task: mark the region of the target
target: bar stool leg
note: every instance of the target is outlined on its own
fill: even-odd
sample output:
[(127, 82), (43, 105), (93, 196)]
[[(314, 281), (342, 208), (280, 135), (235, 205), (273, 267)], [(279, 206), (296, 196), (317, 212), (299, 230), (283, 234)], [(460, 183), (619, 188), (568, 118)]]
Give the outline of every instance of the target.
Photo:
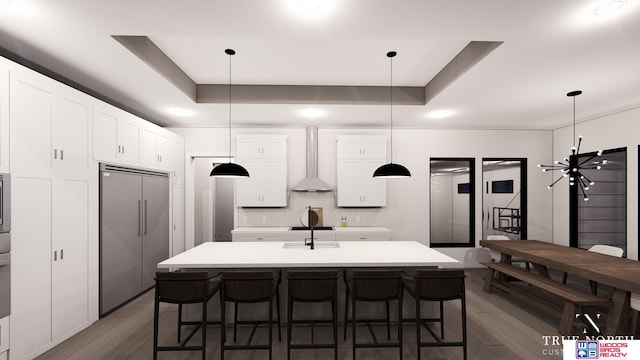
[(224, 360), (224, 353), (225, 349), (224, 348), (226, 341), (226, 326), (225, 322), (226, 318), (225, 307), (225, 303), (226, 303), (224, 295), (224, 287), (222, 287), (220, 296), (221, 310), (220, 322), (221, 324), (221, 333), (220, 356), (221, 360)]
[(156, 286), (155, 294), (156, 293), (155, 297), (154, 306), (154, 346), (154, 354), (153, 356), (154, 360), (158, 359), (157, 358), (158, 339), (159, 323), (159, 306), (158, 291)]
[(234, 342), (238, 341), (237, 340), (237, 331), (238, 313), (238, 305), (239, 305), (236, 301), (234, 304), (234, 329), (233, 327), (234, 335)]
[(201, 328), (202, 334), (202, 360), (206, 360), (206, 342), (207, 318), (207, 301), (206, 296), (203, 300), (202, 311), (202, 321), (201, 325), (202, 329)]
[(440, 308), (440, 319), (441, 335), (441, 339), (445, 340), (444, 339), (444, 318), (443, 305), (443, 301), (441, 301), (439, 302)]
[(416, 334), (417, 356), (417, 360), (421, 360), (421, 345), (420, 347), (421, 339), (421, 322), (420, 305), (420, 301), (418, 296), (415, 300), (415, 304), (416, 308), (415, 307), (416, 319)]
[(177, 342), (180, 343), (181, 339), (181, 335), (182, 317), (182, 304), (179, 304), (178, 307), (178, 325), (177, 338)]
[(385, 302), (386, 308), (386, 320), (387, 330), (388, 340), (390, 340), (390, 320), (389, 301), (387, 301)]
[(349, 302), (349, 292), (348, 287), (346, 287), (345, 298), (345, 303), (344, 322), (344, 339), (342, 340), (346, 341), (347, 337), (347, 326), (348, 322)]
[(335, 297), (331, 301), (332, 310), (333, 314), (332, 313), (333, 325), (333, 330), (334, 350), (334, 360), (338, 360), (338, 354), (337, 325), (338, 327), (337, 320), (337, 295), (333, 296)]
[(273, 333), (273, 328), (272, 330), (273, 322), (273, 302), (271, 298), (269, 301), (269, 315), (268, 322), (269, 328), (268, 332), (269, 336), (268, 335), (269, 341), (269, 360), (272, 360), (272, 353)]
[(287, 315), (287, 320), (288, 318), (287, 327), (287, 360), (289, 360), (290, 359), (291, 349), (292, 327), (293, 315), (293, 303), (294, 303), (291, 298), (288, 300)]
[(278, 333), (278, 337), (280, 343), (282, 340), (281, 335), (281, 331), (280, 312), (280, 302), (279, 291), (280, 290), (276, 291), (276, 313), (277, 317)]
[(352, 297), (352, 347), (353, 359), (355, 360), (356, 358), (356, 312), (356, 302), (355, 297)]

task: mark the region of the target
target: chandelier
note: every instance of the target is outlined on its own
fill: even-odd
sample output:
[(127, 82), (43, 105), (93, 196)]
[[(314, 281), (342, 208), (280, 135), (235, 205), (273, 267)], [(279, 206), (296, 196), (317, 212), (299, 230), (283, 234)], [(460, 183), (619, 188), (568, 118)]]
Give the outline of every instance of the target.
[(578, 143), (576, 148), (575, 138), (575, 97), (583, 93), (580, 89), (567, 93), (567, 96), (573, 98), (573, 138), (574, 143), (571, 149), (571, 155), (561, 161), (557, 161), (552, 165), (545, 165), (539, 164), (538, 167), (542, 168), (542, 172), (555, 171), (561, 171), (562, 175), (546, 188), (550, 189), (563, 178), (568, 177), (570, 186), (578, 186), (581, 192), (584, 201), (590, 201), (587, 192), (595, 183), (584, 175), (582, 171), (587, 170), (600, 170), (601, 166), (607, 163), (605, 159), (593, 161), (604, 153), (600, 150), (583, 160), (580, 159), (580, 147), (582, 140), (582, 135), (578, 135)]

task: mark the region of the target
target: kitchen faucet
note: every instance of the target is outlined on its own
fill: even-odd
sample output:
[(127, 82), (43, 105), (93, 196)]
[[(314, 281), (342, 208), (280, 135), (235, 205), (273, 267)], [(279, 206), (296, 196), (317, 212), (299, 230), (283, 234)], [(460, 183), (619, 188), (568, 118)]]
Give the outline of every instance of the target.
[(312, 215), (311, 206), (309, 206), (308, 209), (308, 224), (310, 228), (310, 241), (308, 244), (305, 240), (305, 246), (309, 245), (311, 250), (314, 250), (314, 222), (316, 222), (312, 219)]

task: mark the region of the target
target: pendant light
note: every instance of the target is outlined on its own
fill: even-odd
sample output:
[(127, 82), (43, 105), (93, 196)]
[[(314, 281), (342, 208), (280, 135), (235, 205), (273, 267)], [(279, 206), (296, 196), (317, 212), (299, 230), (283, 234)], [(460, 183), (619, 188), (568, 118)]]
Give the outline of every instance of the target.
[(578, 135), (578, 143), (576, 148), (575, 139), (575, 97), (582, 94), (582, 90), (577, 90), (567, 93), (567, 96), (573, 98), (573, 145), (570, 156), (562, 161), (557, 161), (552, 165), (545, 165), (539, 164), (538, 167), (542, 168), (542, 172), (555, 171), (560, 170), (563, 174), (556, 180), (547, 187), (550, 189), (563, 178), (568, 177), (570, 186), (578, 185), (584, 201), (590, 200), (586, 193), (595, 183), (586, 177), (582, 172), (584, 170), (598, 170), (607, 163), (606, 159), (595, 161), (592, 160), (601, 156), (603, 152), (600, 150), (586, 159), (581, 161), (579, 152), (582, 139), (582, 135)]
[(374, 171), (373, 176), (375, 178), (400, 178), (411, 177), (410, 171), (402, 165), (393, 163), (393, 79), (393, 58), (398, 54), (394, 51), (387, 52), (387, 57), (389, 57), (391, 66), (390, 89), (390, 130), (391, 138), (390, 136), (391, 154), (391, 162), (383, 165), (379, 167)]
[(238, 164), (231, 162), (231, 58), (236, 52), (232, 49), (226, 49), (225, 52), (229, 57), (229, 91), (228, 95), (229, 101), (229, 122), (228, 126), (229, 136), (229, 159), (228, 163), (214, 164), (210, 176), (214, 177), (227, 178), (240, 178), (249, 177), (249, 173), (245, 168)]

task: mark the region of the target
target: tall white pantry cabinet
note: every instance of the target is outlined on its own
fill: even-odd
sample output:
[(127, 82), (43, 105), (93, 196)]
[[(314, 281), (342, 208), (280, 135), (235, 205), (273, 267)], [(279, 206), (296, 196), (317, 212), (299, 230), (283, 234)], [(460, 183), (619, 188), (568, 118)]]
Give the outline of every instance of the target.
[[(143, 167), (170, 172), (174, 181), (172, 198), (179, 203), (183, 198), (184, 139), (179, 136), (77, 90), (6, 59), (0, 57), (0, 171), (12, 173), (12, 306), (10, 320), (10, 360), (35, 358), (98, 320), (98, 194), (98, 166), (100, 161), (127, 166)], [(183, 225), (183, 204), (173, 204), (171, 233), (173, 242), (184, 242)], [(153, 130), (158, 136), (156, 148), (146, 149), (142, 144), (143, 129)], [(173, 248), (182, 251), (185, 245), (174, 244)]]
[(12, 300), (10, 355), (12, 359), (30, 358), (44, 352), (52, 345), (91, 324), (89, 293), (89, 262), (90, 216), (92, 209), (90, 182), (91, 162), (89, 158), (91, 117), (91, 98), (41, 75), (17, 66), (10, 70), (10, 134), (12, 186)]

